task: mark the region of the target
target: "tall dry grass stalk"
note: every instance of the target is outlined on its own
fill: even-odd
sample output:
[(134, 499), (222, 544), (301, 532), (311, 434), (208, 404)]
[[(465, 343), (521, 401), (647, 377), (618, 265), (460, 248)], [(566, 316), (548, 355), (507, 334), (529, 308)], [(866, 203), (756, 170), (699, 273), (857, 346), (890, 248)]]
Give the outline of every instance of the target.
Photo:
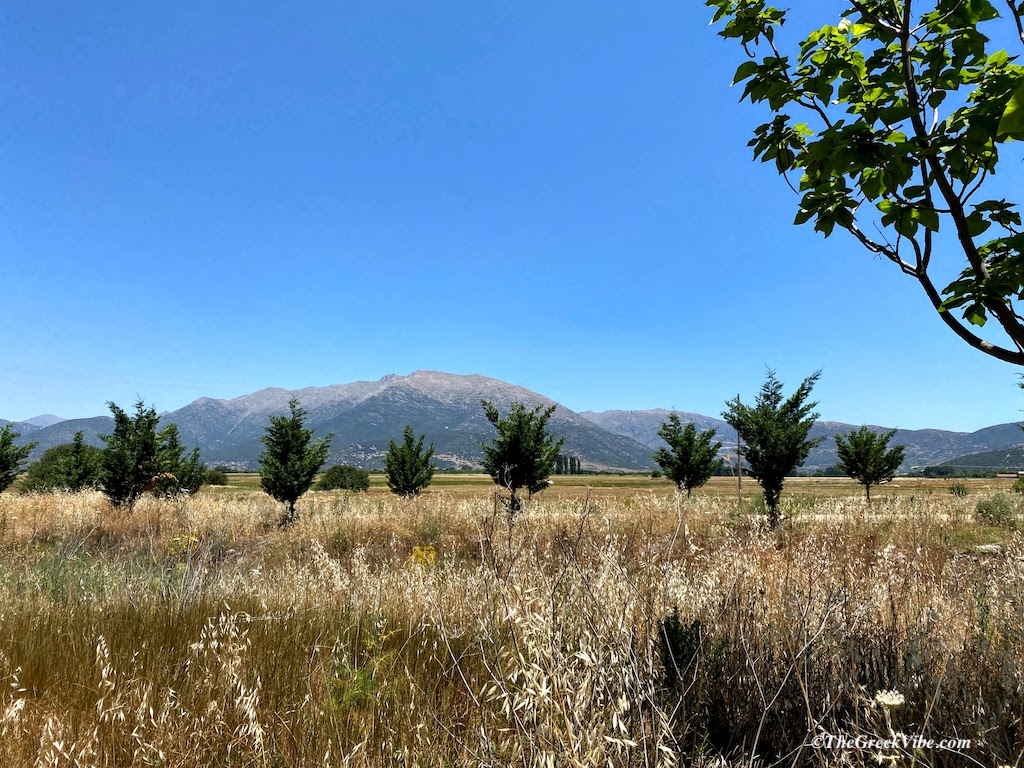
[[(404, 500), (316, 493), (300, 504), (300, 523), (278, 531), (279, 508), (260, 494), (224, 492), (175, 502), (142, 501), (131, 516), (117, 516), (98, 495), (0, 496), (0, 764), (7, 766), (395, 766), (869, 765), (1020, 765), (1024, 732), (1024, 549), (1014, 516), (1000, 527), (974, 520), (972, 499), (892, 496), (869, 508), (856, 498), (793, 502), (786, 525), (774, 532), (730, 499), (661, 497), (533, 502), (511, 522), (488, 498)], [(824, 747), (811, 743), (820, 736), (970, 738), (970, 748)]]

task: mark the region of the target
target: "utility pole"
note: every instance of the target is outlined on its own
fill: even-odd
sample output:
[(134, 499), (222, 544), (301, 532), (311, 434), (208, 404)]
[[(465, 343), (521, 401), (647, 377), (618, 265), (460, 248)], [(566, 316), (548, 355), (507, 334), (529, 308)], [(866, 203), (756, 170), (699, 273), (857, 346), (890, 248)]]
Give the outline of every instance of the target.
[[(739, 432), (737, 429), (737, 479), (738, 501), (739, 510), (742, 514), (742, 462), (741, 441)], [(740, 404), (740, 396), (738, 393), (736, 400), (737, 404)]]

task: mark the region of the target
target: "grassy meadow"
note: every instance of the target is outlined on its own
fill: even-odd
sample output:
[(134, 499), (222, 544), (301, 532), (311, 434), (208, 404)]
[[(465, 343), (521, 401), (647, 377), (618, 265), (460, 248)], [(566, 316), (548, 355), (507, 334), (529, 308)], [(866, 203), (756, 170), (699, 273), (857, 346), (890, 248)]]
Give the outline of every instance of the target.
[[(787, 483), (782, 526), (770, 532), (756, 509), (756, 484), (744, 482), (745, 504), (737, 505), (734, 480), (717, 479), (689, 500), (676, 496), (667, 482), (635, 477), (560, 477), (511, 521), (481, 476), (442, 474), (420, 499), (397, 500), (376, 482), (367, 493), (317, 492), (300, 500), (298, 524), (278, 530), (281, 509), (245, 476), (177, 502), (143, 499), (131, 515), (113, 512), (100, 494), (0, 495), (0, 766), (462, 766), (1021, 765), (1024, 745), (1024, 549), (1021, 499), (999, 481), (967, 481), (968, 495), (952, 496), (943, 481), (898, 481), (882, 488), (872, 508), (850, 481), (798, 479)], [(964, 740), (951, 750), (911, 738)]]

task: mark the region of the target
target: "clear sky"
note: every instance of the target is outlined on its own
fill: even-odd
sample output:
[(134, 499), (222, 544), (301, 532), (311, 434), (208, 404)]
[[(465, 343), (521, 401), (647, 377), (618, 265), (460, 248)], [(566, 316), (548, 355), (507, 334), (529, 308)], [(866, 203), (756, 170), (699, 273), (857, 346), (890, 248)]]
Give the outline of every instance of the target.
[[(47, 412), (69, 417), (100, 415), (109, 399), (127, 406), (139, 395), (163, 412), (202, 396), (233, 397), (269, 386), (290, 388), (341, 383), (424, 368), (497, 377), (543, 393), (576, 410), (669, 407), (717, 416), (736, 393), (752, 398), (770, 365), (790, 388), (819, 367), (825, 370), (815, 393), (823, 419), (966, 430), (1022, 418), (1016, 369), (971, 350), (941, 324), (915, 283), (839, 235), (828, 240), (792, 223), (797, 200), (770, 167), (753, 163), (747, 142), (760, 117), (729, 84), (742, 53), (709, 29), (710, 11), (698, 2), (404, 2), (68, 2), (13, 0), (0, 7), (0, 246), (3, 322), (0, 338), (0, 417), (17, 421)], [(1024, 166), (1003, 162), (1019, 189)]]

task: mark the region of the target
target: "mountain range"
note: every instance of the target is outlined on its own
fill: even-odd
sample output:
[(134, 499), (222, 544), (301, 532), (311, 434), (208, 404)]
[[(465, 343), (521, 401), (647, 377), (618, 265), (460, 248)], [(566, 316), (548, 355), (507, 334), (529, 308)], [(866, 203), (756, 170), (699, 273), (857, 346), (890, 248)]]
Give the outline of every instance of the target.
[[(505, 414), (513, 402), (556, 407), (548, 426), (554, 434), (565, 437), (563, 452), (579, 458), (584, 469), (644, 470), (653, 468), (652, 453), (662, 443), (656, 432), (671, 412), (663, 409), (577, 413), (536, 392), (492, 378), (418, 370), (407, 376), (392, 374), (378, 380), (293, 390), (270, 388), (232, 399), (200, 398), (178, 410), (161, 415), (161, 424), (177, 423), (184, 443), (199, 446), (205, 463), (254, 469), (262, 446), (260, 439), (269, 416), (286, 413), (289, 400), (295, 396), (307, 411), (307, 424), (319, 437), (333, 432), (329, 462), (353, 464), (367, 468), (380, 468), (390, 440), (398, 440), (406, 423), (435, 444), (435, 460), (441, 468), (466, 468), (477, 466), (482, 456), (481, 443), (490, 441), (495, 433), (480, 407), (480, 399), (490, 400)], [(893, 443), (907, 446), (904, 468), (938, 464), (966, 454), (1007, 449), (1024, 443), (1024, 432), (1015, 424), (1003, 424), (968, 433), (930, 429), (897, 431)], [(76, 431), (81, 431), (89, 444), (102, 445), (100, 435), (112, 432), (113, 422), (109, 416), (64, 420), (50, 414), (14, 424), (22, 443), (37, 442), (31, 458), (37, 458), (46, 448), (71, 441)], [(835, 434), (857, 429), (857, 425), (818, 421), (811, 434), (825, 438), (804, 464), (804, 470), (824, 469), (836, 462)], [(722, 419), (676, 411), (683, 422), (692, 421), (700, 429), (716, 429), (723, 456), (735, 452), (736, 434)]]

